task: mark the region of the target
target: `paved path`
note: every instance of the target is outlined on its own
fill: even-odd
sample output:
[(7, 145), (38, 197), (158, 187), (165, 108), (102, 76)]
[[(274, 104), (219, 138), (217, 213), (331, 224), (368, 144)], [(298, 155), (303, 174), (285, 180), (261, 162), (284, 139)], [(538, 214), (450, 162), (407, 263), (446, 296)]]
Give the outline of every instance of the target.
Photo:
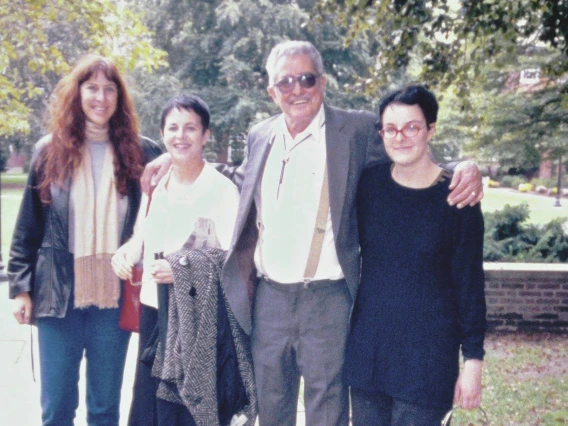
[[(31, 327), (18, 325), (12, 314), (12, 301), (8, 299), (8, 285), (0, 282), (0, 410), (1, 416), (0, 425), (5, 426), (41, 426), (40, 394), (39, 371), (37, 345), (37, 329), (33, 327), (33, 341), (36, 377), (36, 382), (33, 381), (31, 365), (30, 332)], [(132, 387), (134, 376), (136, 351), (138, 339), (134, 333), (131, 339), (127, 357), (122, 394), (121, 413), (121, 424), (125, 426), (132, 394)], [(80, 388), (80, 402), (74, 426), (86, 426), (84, 366), (83, 362), (81, 371)]]
[[(36, 364), (36, 383), (32, 379), (30, 340), (30, 326), (20, 326), (15, 320), (12, 314), (12, 301), (8, 299), (8, 285), (0, 282), (0, 426), (41, 426), (40, 394), (37, 343), (37, 329), (33, 327), (33, 337), (34, 357)], [(132, 387), (135, 369), (135, 362), (138, 339), (138, 335), (133, 333), (130, 343), (128, 352), (122, 391), (121, 410), (121, 426), (125, 426), (132, 395)], [(75, 421), (75, 426), (87, 426), (86, 420), (85, 399), (84, 363), (82, 364), (80, 384), (80, 402)], [(304, 417), (303, 412), (299, 412), (297, 426), (304, 426)]]

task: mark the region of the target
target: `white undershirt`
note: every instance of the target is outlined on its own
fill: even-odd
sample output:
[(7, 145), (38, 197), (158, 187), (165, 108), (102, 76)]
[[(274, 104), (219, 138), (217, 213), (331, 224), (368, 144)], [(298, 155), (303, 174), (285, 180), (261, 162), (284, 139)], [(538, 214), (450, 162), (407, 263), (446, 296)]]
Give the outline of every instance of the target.
[[(260, 187), (259, 238), (255, 253), (255, 263), (259, 272), (280, 283), (293, 283), (303, 281), (319, 204), (326, 159), (326, 134), (324, 105), (306, 129), (294, 138), (290, 135), (282, 115), (275, 127), (272, 140), (274, 145), (271, 150), (264, 170)], [(343, 278), (343, 274), (336, 253), (330, 213), (329, 212), (321, 255), (314, 280)], [(287, 160), (283, 171), (283, 160)]]

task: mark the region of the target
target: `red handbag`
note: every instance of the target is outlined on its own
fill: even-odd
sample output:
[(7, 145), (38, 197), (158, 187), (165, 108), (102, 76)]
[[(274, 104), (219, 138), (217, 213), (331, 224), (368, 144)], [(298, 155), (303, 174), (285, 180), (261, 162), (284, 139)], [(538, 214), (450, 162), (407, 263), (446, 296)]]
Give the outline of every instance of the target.
[[(124, 281), (122, 299), (122, 303), (119, 322), (119, 328), (126, 331), (133, 332), (139, 332), (141, 306), (140, 305), (140, 297), (141, 285), (135, 285), (132, 283), (140, 283), (142, 279), (143, 268), (134, 266), (132, 270), (132, 278)], [(148, 203), (146, 211), (146, 215), (147, 217), (152, 197), (153, 189), (151, 187), (148, 197)]]
[(119, 328), (126, 331), (133, 332), (139, 332), (140, 314), (141, 309), (140, 306), (140, 297), (141, 285), (133, 285), (133, 282), (140, 282), (142, 277), (143, 268), (134, 267), (132, 271), (132, 279), (128, 279), (124, 281), (122, 303), (119, 322)]

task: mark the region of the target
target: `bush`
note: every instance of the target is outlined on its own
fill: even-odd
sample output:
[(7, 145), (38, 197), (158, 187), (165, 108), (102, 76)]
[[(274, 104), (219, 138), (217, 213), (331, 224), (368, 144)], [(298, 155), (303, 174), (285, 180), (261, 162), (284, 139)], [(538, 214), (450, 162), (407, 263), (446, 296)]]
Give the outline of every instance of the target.
[(522, 183), (518, 185), (518, 189), (519, 191), (524, 193), (532, 191), (533, 187), (530, 183)]
[(531, 183), (535, 186), (543, 186), (547, 188), (552, 187), (557, 185), (557, 179), (549, 178), (532, 178)]
[(553, 263), (564, 262), (568, 260), (568, 236), (564, 228), (567, 219), (557, 219), (544, 226), (524, 225), (530, 214), (527, 203), (515, 206), (506, 205), (502, 210), (485, 214), (484, 261), (517, 262), (526, 262)]
[(500, 180), (500, 182), (503, 187), (514, 188), (518, 188), (519, 185), (527, 182), (527, 180), (524, 176), (518, 175), (514, 176), (510, 175), (504, 175)]

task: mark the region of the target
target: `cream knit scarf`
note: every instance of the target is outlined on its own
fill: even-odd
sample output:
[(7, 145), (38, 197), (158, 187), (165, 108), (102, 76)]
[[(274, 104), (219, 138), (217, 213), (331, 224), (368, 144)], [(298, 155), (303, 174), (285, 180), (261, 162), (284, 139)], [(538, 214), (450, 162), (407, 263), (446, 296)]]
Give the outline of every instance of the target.
[[(75, 297), (74, 301), (75, 307), (84, 308), (91, 306), (102, 308), (117, 308), (120, 295), (120, 281), (111, 269), (111, 258), (118, 246), (118, 203), (113, 164), (114, 157), (111, 145), (107, 146), (101, 178), (95, 195), (94, 188), (91, 158), (87, 141), (82, 146), (82, 162), (73, 177), (70, 194), (74, 203), (74, 227), (75, 237), (74, 260), (74, 270), (75, 278), (74, 289)], [(93, 123), (87, 122), (87, 139), (94, 141), (108, 141), (108, 129), (98, 127)]]

